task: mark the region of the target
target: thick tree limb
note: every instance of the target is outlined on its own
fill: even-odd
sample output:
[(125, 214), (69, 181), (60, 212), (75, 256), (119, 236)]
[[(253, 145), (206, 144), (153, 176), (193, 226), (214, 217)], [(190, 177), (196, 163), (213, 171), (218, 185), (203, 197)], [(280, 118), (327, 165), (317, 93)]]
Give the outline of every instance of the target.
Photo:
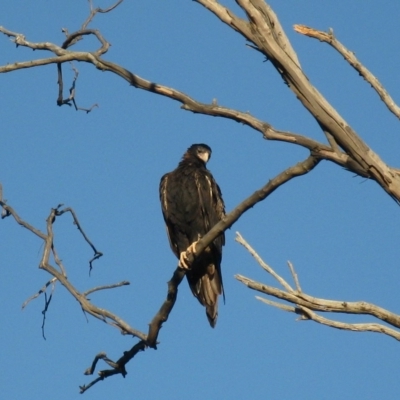
[[(270, 12), (270, 7), (259, 0), (236, 0), (237, 4), (244, 10), (248, 17), (248, 23), (243, 23), (239, 26), (235, 22), (237, 18), (230, 12), (230, 18), (226, 19), (226, 11), (222, 7), (218, 7), (216, 1), (210, 0), (198, 0), (198, 2), (211, 11), (223, 22), (240, 33), (270, 60), (285, 82), (304, 106), (316, 120), (325, 133), (329, 133), (338, 145), (350, 156), (357, 168), (373, 179), (396, 201), (400, 203), (400, 177), (385, 164), (376, 153), (374, 153), (310, 82), (298, 63), (287, 52), (281, 41), (277, 39), (277, 33), (274, 25), (270, 23), (277, 17)], [(282, 30), (280, 25), (277, 30)]]
[[(263, 268), (278, 282), (283, 286), (284, 290), (258, 282), (241, 275), (235, 275), (235, 278), (247, 286), (252, 289), (284, 301), (294, 304), (295, 307), (258, 297), (257, 298), (265, 303), (286, 311), (301, 315), (301, 319), (314, 321), (324, 325), (339, 329), (362, 332), (367, 331), (382, 333), (400, 341), (400, 316), (376, 305), (362, 301), (354, 302), (329, 300), (313, 297), (301, 291), (297, 276), (292, 264), (290, 267), (293, 275), (297, 281), (295, 290), (275, 271), (269, 266), (265, 267), (266, 265), (257, 253), (243, 238), (238, 232), (237, 234), (236, 241), (243, 245)], [(322, 317), (314, 311), (350, 314), (367, 315), (375, 317), (381, 321), (391, 325), (399, 330), (393, 329), (387, 326), (376, 323), (346, 323)]]
[[(113, 63), (104, 60), (100, 57), (108, 50), (108, 43), (97, 30), (83, 29), (67, 36), (66, 40), (61, 47), (48, 42), (34, 43), (26, 41), (24, 36), (0, 27), (0, 32), (12, 37), (15, 44), (39, 50), (49, 50), (58, 57), (11, 64), (0, 68), (0, 73), (54, 63), (60, 64), (72, 60), (92, 63), (97, 68), (103, 71), (110, 71), (119, 75), (136, 87), (180, 101), (183, 109), (204, 114), (228, 118), (244, 123), (262, 132), (267, 139), (291, 142), (310, 148), (314, 144), (314, 152), (320, 150), (319, 156), (339, 164), (361, 176), (372, 178), (396, 201), (400, 202), (400, 177), (396, 170), (390, 168), (371, 150), (327, 101), (311, 84), (301, 68), (296, 55), (289, 42), (276, 16), (268, 5), (260, 0), (237, 0), (238, 5), (247, 13), (248, 21), (237, 17), (230, 10), (213, 0), (198, 0), (196, 1), (211, 11), (223, 22), (240, 33), (271, 61), (286, 83), (318, 122), (332, 147), (325, 146), (306, 138), (275, 131), (266, 123), (261, 123), (249, 115), (213, 104), (207, 105), (195, 101), (188, 96), (174, 89), (150, 82)], [(100, 48), (93, 52), (72, 52), (66, 49), (75, 42), (73, 41), (83, 35), (95, 35), (101, 44)]]

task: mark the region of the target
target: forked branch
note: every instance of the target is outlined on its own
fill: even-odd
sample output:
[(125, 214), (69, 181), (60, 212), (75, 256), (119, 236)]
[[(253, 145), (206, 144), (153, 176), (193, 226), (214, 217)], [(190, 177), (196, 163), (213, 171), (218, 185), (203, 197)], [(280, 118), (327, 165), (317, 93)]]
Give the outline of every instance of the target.
[(236, 1), (246, 14), (248, 21), (240, 19), (214, 0), (196, 0), (212, 12), (223, 22), (233, 29), (237, 31), (271, 62), (284, 81), (303, 105), (315, 119), (328, 139), (333, 150), (338, 150), (338, 146), (350, 157), (355, 166), (355, 170), (363, 171), (363, 174), (376, 181), (396, 202), (400, 203), (400, 178), (396, 171), (387, 166), (380, 158), (361, 138), (313, 85), (307, 77), (294, 55), (292, 49), (279, 37), (286, 37), (280, 24), (273, 23), (278, 20), (266, 2), (259, 0), (240, 0)]
[[(46, 221), (47, 234), (32, 226), (22, 219), (11, 206), (7, 205), (0, 197), (0, 207), (19, 224), (32, 233), (40, 237), (44, 242), (43, 252), (39, 267), (54, 277), (48, 282), (53, 283), (60, 282), (80, 304), (83, 311), (117, 328), (124, 334), (130, 334), (143, 340), (147, 339), (145, 334), (131, 327), (119, 317), (106, 309), (97, 307), (85, 297), (89, 294), (102, 288), (95, 288), (82, 293), (74, 286), (68, 278), (64, 268), (58, 260), (57, 254), (55, 250), (53, 225), (57, 218), (67, 212), (70, 212), (73, 217), (74, 222), (78, 227), (84, 238), (91, 246), (95, 253), (95, 257), (91, 260), (99, 258), (102, 254), (93, 245), (85, 234), (81, 227), (76, 215), (72, 209), (68, 208), (60, 210), (59, 207), (52, 209)], [(48, 283), (41, 290), (24, 304), (25, 305), (39, 294), (44, 293)], [(49, 260), (52, 253), (58, 267), (54, 267)], [(125, 283), (113, 285), (117, 287), (127, 284)]]
[[(400, 316), (374, 304), (362, 301), (354, 302), (330, 300), (314, 297), (302, 292), (297, 275), (292, 264), (289, 265), (297, 289), (294, 289), (287, 283), (285, 279), (263, 261), (257, 253), (238, 232), (237, 234), (236, 241), (244, 246), (257, 261), (263, 269), (269, 273), (283, 288), (283, 289), (261, 283), (241, 275), (235, 275), (235, 278), (250, 288), (280, 300), (294, 304), (294, 306), (289, 306), (285, 303), (277, 302), (257, 296), (255, 297), (266, 304), (273, 306), (282, 310), (299, 315), (301, 320), (311, 320), (324, 325), (338, 329), (361, 332), (369, 331), (372, 332), (382, 333), (400, 341)], [(372, 316), (381, 321), (397, 329), (378, 323), (346, 323), (321, 316), (316, 312), (365, 315)]]

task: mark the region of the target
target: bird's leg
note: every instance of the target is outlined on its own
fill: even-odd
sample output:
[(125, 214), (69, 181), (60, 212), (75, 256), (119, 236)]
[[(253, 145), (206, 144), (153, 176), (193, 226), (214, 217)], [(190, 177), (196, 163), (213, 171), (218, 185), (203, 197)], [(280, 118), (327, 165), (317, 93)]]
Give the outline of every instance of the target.
[(179, 263), (178, 266), (183, 269), (188, 270), (192, 269), (191, 268), (191, 263), (189, 260), (190, 255), (194, 253), (196, 249), (196, 245), (200, 239), (200, 236), (199, 239), (191, 244), (187, 249), (186, 251), (180, 253)]

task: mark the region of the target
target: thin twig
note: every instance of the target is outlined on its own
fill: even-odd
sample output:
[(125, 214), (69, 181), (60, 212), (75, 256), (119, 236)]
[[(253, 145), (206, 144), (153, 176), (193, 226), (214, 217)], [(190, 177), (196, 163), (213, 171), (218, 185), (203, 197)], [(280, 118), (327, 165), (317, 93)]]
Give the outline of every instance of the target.
[(130, 282), (126, 281), (124, 281), (114, 284), (106, 285), (93, 288), (84, 292), (83, 295), (83, 296), (87, 297), (89, 294), (94, 292), (97, 291), (108, 289), (112, 289), (118, 287), (124, 286), (126, 285), (130, 285)]
[(53, 277), (47, 282), (45, 284), (40, 290), (25, 301), (22, 305), (22, 309), (24, 309), (31, 301), (35, 299), (43, 293), (45, 293), (47, 288), (52, 284), (54, 284), (57, 280), (57, 278)]
[(52, 249), (53, 257), (55, 262), (59, 267), (62, 274), (67, 278), (67, 274), (63, 264), (60, 258), (59, 258), (56, 250), (54, 245), (53, 243)]
[(290, 293), (294, 292), (293, 288), (281, 277), (267, 264), (265, 263), (257, 253), (240, 234), (241, 233), (237, 232), (236, 233), (235, 241), (244, 246), (249, 253), (253, 256), (261, 267), (271, 275)]
[(94, 8), (92, 2), (92, 0), (88, 0), (90, 8), (90, 14), (89, 16), (83, 24), (81, 29), (83, 30), (87, 28), (88, 25), (93, 19), (97, 13), (107, 13), (111, 11), (120, 5), (123, 1), (124, 0), (119, 0), (113, 5), (105, 9), (99, 8), (101, 7)]
[(12, 207), (8, 205), (2, 200), (0, 200), (0, 206), (5, 210), (6, 214), (3, 218), (6, 216), (12, 216), (17, 223), (40, 238), (44, 240), (46, 237), (46, 235), (38, 229), (34, 227), (25, 221), (20, 218), (19, 216)]
[(6, 205), (6, 200), (3, 199), (3, 188), (1, 182), (0, 184), (0, 205), (2, 208), (1, 219), (3, 219), (11, 215), (11, 213), (3, 206)]
[(288, 312), (292, 312), (294, 313), (296, 309), (295, 307), (286, 305), (281, 303), (270, 300), (259, 296), (255, 296), (256, 299), (264, 303), (275, 307)]
[(93, 243), (90, 240), (82, 228), (80, 223), (75, 212), (72, 208), (68, 207), (61, 210), (57, 210), (56, 216), (60, 216), (63, 214), (68, 212), (71, 213), (73, 220), (73, 224), (77, 226), (77, 228), (80, 232), (82, 235), (84, 239), (89, 245), (92, 249), (94, 253), (94, 257), (89, 261), (89, 275), (92, 269), (92, 263), (103, 255), (103, 253), (97, 250)]
[(287, 261), (288, 265), (290, 270), (298, 292), (302, 292), (302, 290), (299, 281), (298, 276), (293, 265), (290, 261)]
[(44, 330), (45, 326), (46, 317), (49, 306), (52, 299), (55, 288), (55, 284), (53, 282), (52, 287), (52, 289), (50, 294), (48, 298), (47, 296), (47, 292), (45, 290), (44, 292), (45, 304), (44, 308), (42, 312), (43, 317), (42, 324), (42, 328), (41, 326), (42, 332), (42, 336), (45, 341), (46, 339)]

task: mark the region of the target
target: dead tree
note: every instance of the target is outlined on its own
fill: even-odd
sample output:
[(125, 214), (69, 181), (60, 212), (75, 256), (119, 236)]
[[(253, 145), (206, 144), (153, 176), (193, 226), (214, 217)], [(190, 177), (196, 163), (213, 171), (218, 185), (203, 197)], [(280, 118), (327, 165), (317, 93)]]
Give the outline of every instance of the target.
[[(386, 164), (364, 141), (313, 85), (306, 76), (297, 56), (277, 17), (269, 5), (262, 0), (237, 0), (237, 4), (246, 13), (246, 18), (241, 18), (215, 0), (196, 0), (217, 18), (248, 41), (248, 46), (260, 53), (272, 64), (288, 87), (317, 122), (321, 130), (321, 140), (317, 141), (304, 135), (280, 130), (246, 112), (223, 106), (215, 102), (205, 104), (179, 90), (143, 78), (126, 68), (103, 58), (109, 49), (109, 44), (100, 31), (88, 28), (96, 14), (110, 12), (124, 1), (120, 0), (106, 9), (94, 8), (91, 3), (90, 15), (78, 31), (71, 33), (65, 30), (65, 41), (59, 45), (49, 42), (32, 42), (21, 33), (12, 31), (12, 27), (0, 27), (0, 32), (10, 38), (16, 45), (32, 49), (46, 57), (0, 65), (0, 73), (11, 73), (20, 69), (33, 68), (54, 64), (57, 72), (58, 82), (57, 102), (59, 106), (72, 104), (76, 110), (91, 112), (96, 105), (86, 108), (77, 106), (75, 86), (79, 70), (74, 66), (75, 75), (67, 96), (64, 95), (63, 67), (65, 63), (80, 62), (90, 64), (99, 70), (113, 73), (136, 88), (169, 98), (180, 103), (183, 110), (210, 116), (225, 118), (245, 125), (260, 133), (263, 139), (283, 142), (306, 149), (310, 153), (307, 158), (287, 168), (238, 205), (199, 242), (192, 257), (202, 252), (212, 240), (235, 223), (243, 214), (257, 203), (264, 200), (274, 191), (293, 178), (304, 175), (316, 168), (321, 160), (331, 162), (357, 175), (376, 182), (396, 203), (400, 203), (400, 170)], [(80, 389), (82, 393), (97, 382), (115, 374), (126, 375), (125, 365), (140, 351), (157, 347), (159, 330), (168, 317), (175, 303), (178, 287), (184, 276), (184, 271), (177, 268), (168, 284), (167, 298), (150, 324), (148, 333), (140, 332), (114, 313), (94, 305), (87, 296), (95, 291), (109, 289), (129, 284), (124, 282), (90, 289), (82, 293), (68, 280), (66, 270), (56, 251), (53, 232), (53, 222), (64, 214), (70, 213), (83, 238), (91, 247), (94, 253), (91, 263), (102, 255), (86, 235), (72, 209), (60, 206), (52, 208), (47, 218), (46, 233), (27, 223), (6, 201), (0, 192), (0, 204), (3, 210), (3, 218), (12, 217), (19, 224), (41, 239), (44, 243), (40, 267), (51, 275), (50, 279), (34, 297), (46, 292), (47, 288), (59, 281), (78, 302), (84, 312), (109, 324), (123, 333), (138, 338), (138, 342), (116, 361), (112, 361), (103, 353), (99, 353), (86, 373), (92, 375), (98, 360), (103, 359), (112, 369), (99, 372), (100, 377)], [(270, 300), (261, 299), (268, 304), (299, 315), (303, 319), (309, 319), (338, 329), (379, 332), (400, 340), (400, 316), (373, 304), (362, 302), (333, 301), (313, 297), (303, 292), (293, 265), (289, 265), (295, 284), (294, 288), (264, 262), (239, 234), (238, 241), (245, 246), (267, 272), (271, 274), (283, 286), (283, 290), (257, 282), (240, 275), (235, 277), (250, 288), (294, 305), (290, 306)], [(306, 26), (296, 25), (294, 31), (330, 44), (370, 84), (387, 107), (399, 119), (400, 109), (376, 78), (356, 59), (355, 55), (336, 39), (333, 31), (322, 32)], [(318, 312), (326, 312), (370, 315), (387, 324), (374, 323), (362, 324), (343, 323), (321, 317)], [(91, 35), (98, 40), (99, 46), (95, 51), (73, 51), (73, 45)], [(51, 299), (51, 295), (46, 301), (46, 309)], [(54, 266), (50, 260), (50, 255), (54, 260)]]

